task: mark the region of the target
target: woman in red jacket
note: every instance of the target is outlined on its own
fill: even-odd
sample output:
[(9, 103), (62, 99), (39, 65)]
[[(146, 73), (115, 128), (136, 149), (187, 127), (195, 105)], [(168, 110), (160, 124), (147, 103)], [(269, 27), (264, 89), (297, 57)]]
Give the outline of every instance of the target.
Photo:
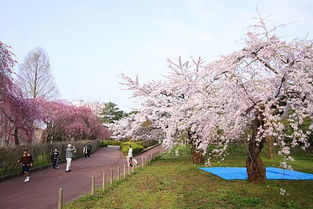
[(30, 168), (32, 165), (32, 161), (33, 163), (32, 157), (28, 152), (28, 150), (24, 150), (23, 153), (22, 157), (18, 160), (18, 163), (22, 163), (22, 171), (24, 175), (25, 179), (24, 181), (25, 183), (30, 181)]

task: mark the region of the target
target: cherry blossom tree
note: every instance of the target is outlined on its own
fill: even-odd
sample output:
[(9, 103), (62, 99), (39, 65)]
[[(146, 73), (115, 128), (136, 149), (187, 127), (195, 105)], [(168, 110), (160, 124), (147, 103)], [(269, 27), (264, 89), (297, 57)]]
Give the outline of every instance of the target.
[[(304, 40), (296, 40), (289, 42), (281, 40), (266, 27), (265, 22), (261, 19), (260, 23), (254, 26), (255, 31), (249, 32), (247, 35), (246, 47), (223, 58), (213, 70), (223, 76), (222, 79), (224, 84), (219, 99), (226, 98), (223, 107), (227, 112), (223, 114), (222, 121), (228, 123), (228, 129), (242, 135), (247, 128), (249, 133), (248, 144), (248, 154), (246, 163), (248, 175), (248, 180), (254, 182), (265, 182), (266, 178), (264, 165), (260, 156), (261, 151), (265, 143), (269, 137), (275, 137), (278, 144), (281, 148), (280, 154), (286, 158), (282, 165), (286, 165), (286, 160), (293, 160), (290, 156), (290, 148), (299, 145), (305, 148), (309, 146), (306, 136), (310, 134), (310, 130), (304, 131), (300, 128), (303, 123), (305, 118), (312, 116), (312, 87), (312, 78), (313, 74), (312, 67), (312, 41)], [(285, 132), (287, 127), (291, 127), (292, 131), (289, 135)], [(229, 119), (235, 123), (232, 126)], [(223, 130), (228, 130), (224, 125)]]
[(20, 140), (31, 142), (33, 135), (34, 131), (33, 122), (38, 119), (40, 119), (40, 114), (36, 109), (32, 100), (25, 100), (22, 95), (20, 88), (13, 82), (12, 74), (12, 70), (16, 62), (14, 61), (12, 52), (8, 49), (11, 48), (0, 41), (0, 108), (0, 130), (1, 136), (7, 144), (13, 140), (16, 145), (20, 144)]
[(72, 140), (108, 138), (110, 134), (107, 128), (102, 125), (100, 118), (93, 114), (90, 108), (84, 107), (76, 107), (63, 101), (47, 101), (41, 98), (36, 100), (39, 109), (42, 115), (42, 120), (45, 124), (46, 128), (44, 132), (44, 136), (47, 141), (57, 141)]
[(119, 139), (126, 140), (130, 139), (135, 141), (150, 140), (162, 139), (165, 137), (164, 132), (156, 123), (157, 122), (153, 121), (147, 117), (143, 116), (142, 114), (138, 112), (139, 113), (129, 115), (128, 117), (120, 119), (120, 120), (112, 124), (109, 124), (109, 128), (117, 135)]
[(21, 141), (31, 142), (33, 138), (35, 127), (44, 123), (46, 127), (45, 134), (47, 140), (70, 140), (108, 138), (110, 134), (108, 129), (101, 124), (101, 120), (93, 114), (90, 108), (82, 107), (76, 107), (65, 102), (61, 101), (47, 101), (41, 97), (37, 97), (33, 99), (25, 99), (19, 86), (15, 84), (12, 75), (12, 70), (16, 62), (13, 59), (14, 55), (9, 50), (10, 47), (1, 42), (0, 43), (0, 126), (0, 137), (8, 144), (11, 140), (17, 145), (19, 145)]
[(194, 163), (201, 163), (209, 145), (215, 146), (211, 154), (223, 157), (226, 153), (227, 148), (230, 143), (237, 140), (243, 140), (247, 145), (247, 158), (246, 163), (248, 180), (255, 183), (265, 182), (266, 178), (265, 169), (260, 154), (265, 143), (270, 139), (275, 138), (275, 144), (280, 146), (279, 154), (284, 157), (282, 167), (289, 168), (286, 161), (294, 159), (290, 156), (290, 148), (297, 146), (304, 148), (309, 146), (307, 138), (313, 127), (312, 123), (306, 130), (301, 129), (305, 119), (312, 117), (313, 81), (313, 42), (307, 39), (288, 41), (281, 40), (275, 33), (275, 28), (269, 29), (261, 18), (259, 23), (251, 27), (246, 38), (246, 45), (243, 49), (222, 57), (218, 60), (206, 64), (201, 58), (184, 62), (180, 59), (176, 62), (169, 61), (170, 72), (163, 81), (153, 81), (143, 84), (136, 80), (123, 75), (124, 83), (129, 90), (133, 91), (133, 96), (141, 100), (141, 108), (136, 117), (126, 118), (114, 124), (112, 130), (115, 135), (133, 135), (144, 121), (151, 121), (154, 127), (163, 131), (165, 135), (163, 142), (164, 147), (170, 148), (180, 142), (182, 134), (187, 136), (192, 148), (193, 159)]

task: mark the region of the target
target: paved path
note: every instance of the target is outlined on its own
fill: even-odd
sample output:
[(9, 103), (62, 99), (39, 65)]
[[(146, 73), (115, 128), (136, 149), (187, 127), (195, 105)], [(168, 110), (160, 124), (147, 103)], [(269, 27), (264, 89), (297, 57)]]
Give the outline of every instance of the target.
[[(116, 173), (117, 166), (121, 166), (121, 173), (123, 170), (123, 166), (126, 162), (125, 157), (121, 154), (119, 147), (115, 147), (98, 148), (100, 149), (92, 155), (90, 159), (81, 158), (73, 161), (72, 164), (72, 172), (65, 172), (65, 164), (60, 165), (60, 168), (54, 171), (50, 168), (35, 172), (31, 174), (31, 182), (27, 183), (23, 182), (23, 177), (17, 177), (0, 183), (0, 209), (53, 209), (57, 208), (57, 203), (58, 189), (62, 187), (64, 191), (64, 199), (66, 203), (90, 191), (91, 185), (91, 176), (95, 176), (96, 180), (96, 185), (102, 185), (102, 175), (103, 171), (109, 173), (110, 169), (114, 168)], [(158, 146), (134, 158), (141, 164), (141, 156), (148, 156), (148, 155), (162, 150), (162, 146)], [(107, 182), (109, 182), (109, 177), (107, 174)]]

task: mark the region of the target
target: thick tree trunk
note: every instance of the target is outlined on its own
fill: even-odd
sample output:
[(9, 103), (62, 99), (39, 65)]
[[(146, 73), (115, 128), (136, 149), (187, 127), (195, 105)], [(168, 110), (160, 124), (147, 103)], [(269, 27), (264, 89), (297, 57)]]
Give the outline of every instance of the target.
[(265, 183), (266, 179), (266, 173), (264, 165), (260, 156), (260, 154), (264, 144), (264, 140), (261, 140), (261, 142), (256, 142), (256, 137), (258, 132), (258, 128), (261, 124), (260, 120), (256, 117), (257, 118), (253, 121), (252, 128), (252, 135), (249, 142), (248, 154), (246, 162), (247, 173), (248, 177), (248, 181), (254, 183)]
[(193, 144), (191, 148), (192, 158), (193, 164), (204, 164), (205, 160), (204, 157), (203, 152), (202, 150), (198, 150)]
[(196, 135), (196, 133), (189, 131), (188, 132), (188, 136), (189, 142), (191, 146), (192, 160), (194, 165), (195, 164), (204, 164), (205, 160), (203, 153), (203, 151), (198, 149), (197, 148), (196, 142), (195, 141), (193, 137), (197, 136)]
[(251, 150), (249, 145), (249, 152), (248, 157), (246, 161), (247, 172), (248, 176), (248, 181), (254, 183), (265, 183), (266, 179), (266, 173), (264, 165), (262, 160), (260, 157), (260, 150), (257, 148), (252, 148)]

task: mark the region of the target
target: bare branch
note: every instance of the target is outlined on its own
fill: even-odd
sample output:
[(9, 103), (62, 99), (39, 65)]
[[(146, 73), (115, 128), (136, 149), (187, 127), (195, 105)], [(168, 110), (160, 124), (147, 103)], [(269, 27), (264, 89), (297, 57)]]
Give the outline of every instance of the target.
[(20, 64), (18, 75), (17, 73), (18, 79), (18, 84), (22, 87), (24, 95), (28, 98), (33, 98), (42, 97), (46, 99), (56, 99), (58, 95), (58, 91), (52, 75), (50, 67), (49, 58), (47, 54), (43, 49), (39, 48), (35, 48), (27, 54), (24, 63)]

